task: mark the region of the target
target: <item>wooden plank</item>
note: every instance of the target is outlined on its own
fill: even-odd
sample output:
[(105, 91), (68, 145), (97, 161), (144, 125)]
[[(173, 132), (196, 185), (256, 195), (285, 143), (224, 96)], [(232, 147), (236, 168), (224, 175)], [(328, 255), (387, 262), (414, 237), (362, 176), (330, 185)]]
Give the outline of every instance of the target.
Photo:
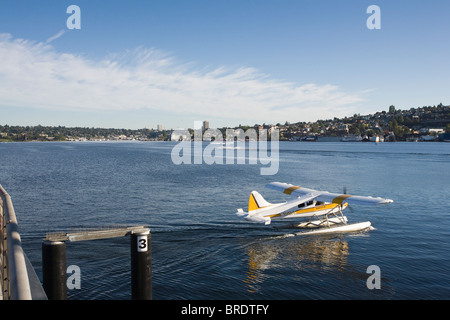
[(46, 235), (44, 241), (68, 241), (72, 242), (92, 240), (105, 239), (125, 236), (134, 233), (149, 232), (150, 229), (146, 226), (134, 226), (132, 227), (107, 228), (83, 230), (75, 232), (60, 232), (50, 233)]

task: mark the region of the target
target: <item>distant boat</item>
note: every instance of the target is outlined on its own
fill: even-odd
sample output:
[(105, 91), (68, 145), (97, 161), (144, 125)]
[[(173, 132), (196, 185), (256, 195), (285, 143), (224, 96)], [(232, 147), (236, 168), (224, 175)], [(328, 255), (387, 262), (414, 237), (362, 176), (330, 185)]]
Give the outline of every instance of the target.
[(362, 141), (362, 137), (359, 135), (347, 135), (341, 138), (342, 143), (343, 142), (360, 142)]
[(420, 137), (420, 141), (435, 141), (436, 139), (436, 137), (431, 135), (423, 135), (421, 136)]
[(309, 135), (311, 136), (308, 136), (301, 138), (301, 141), (317, 141), (318, 139), (318, 137), (314, 135)]

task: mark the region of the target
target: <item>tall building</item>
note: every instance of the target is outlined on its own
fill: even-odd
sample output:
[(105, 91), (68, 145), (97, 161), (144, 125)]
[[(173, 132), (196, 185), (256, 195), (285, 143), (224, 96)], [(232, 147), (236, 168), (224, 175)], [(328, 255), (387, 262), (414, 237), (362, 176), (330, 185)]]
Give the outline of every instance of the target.
[(209, 121), (203, 121), (203, 130), (205, 130), (209, 129)]
[(157, 126), (157, 130), (160, 131), (162, 131), (163, 130), (163, 126), (159, 124)]

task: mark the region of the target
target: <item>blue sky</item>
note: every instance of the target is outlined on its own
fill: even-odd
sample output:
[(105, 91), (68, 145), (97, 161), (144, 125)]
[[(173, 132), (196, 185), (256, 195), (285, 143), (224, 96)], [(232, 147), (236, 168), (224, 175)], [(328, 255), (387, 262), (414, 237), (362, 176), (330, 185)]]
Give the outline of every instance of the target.
[[(14, 125), (50, 125), (135, 128), (154, 128), (160, 123), (166, 128), (192, 127), (195, 120), (209, 120), (212, 127), (232, 126), (244, 124), (310, 121), (370, 113), (387, 109), (392, 104), (401, 109), (427, 105), (450, 104), (450, 18), (450, 1), (369, 1), (355, 0), (337, 1), (313, 0), (277, 1), (272, 0), (148, 1), (2, 1), (0, 5), (0, 123)], [(81, 8), (81, 30), (70, 30), (66, 28), (67, 7), (74, 4)], [(366, 20), (371, 16), (365, 10), (374, 3), (381, 9), (381, 30), (368, 30)]]

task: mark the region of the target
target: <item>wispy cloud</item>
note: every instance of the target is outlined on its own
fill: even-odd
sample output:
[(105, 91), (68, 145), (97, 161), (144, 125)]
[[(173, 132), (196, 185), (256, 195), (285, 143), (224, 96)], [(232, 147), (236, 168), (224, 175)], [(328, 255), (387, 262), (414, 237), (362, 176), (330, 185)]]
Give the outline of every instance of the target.
[(352, 104), (362, 101), (361, 96), (344, 92), (336, 85), (299, 84), (275, 79), (252, 68), (244, 67), (232, 69), (221, 67), (211, 69), (199, 67), (193, 64), (178, 63), (175, 58), (155, 49), (139, 48), (115, 55), (110, 55), (99, 61), (87, 58), (81, 55), (56, 51), (49, 43), (63, 35), (62, 31), (43, 43), (14, 38), (8, 34), (0, 34), (0, 105), (46, 109), (90, 111), (107, 110), (132, 110), (149, 109), (162, 111), (182, 117), (186, 115), (196, 115), (205, 119), (218, 118), (239, 120), (243, 123), (294, 121), (307, 121), (318, 117), (323, 118), (336, 116), (338, 110), (347, 110), (346, 114), (353, 112)]
[(65, 30), (63, 29), (61, 30), (56, 34), (47, 39), (45, 43), (47, 44), (61, 37), (65, 32)]

